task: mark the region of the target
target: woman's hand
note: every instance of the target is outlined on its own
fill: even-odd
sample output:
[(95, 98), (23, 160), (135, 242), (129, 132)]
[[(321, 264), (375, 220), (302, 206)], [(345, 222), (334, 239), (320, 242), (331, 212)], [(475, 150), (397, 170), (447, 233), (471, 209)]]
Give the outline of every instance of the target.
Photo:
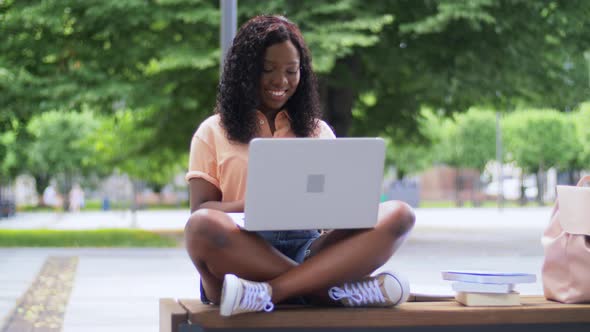
[(201, 178), (194, 178), (189, 181), (190, 195), (190, 199), (191, 213), (202, 208), (206, 208), (223, 211), (224, 212), (244, 212), (245, 201), (241, 200), (229, 202), (222, 202), (222, 194), (216, 186)]

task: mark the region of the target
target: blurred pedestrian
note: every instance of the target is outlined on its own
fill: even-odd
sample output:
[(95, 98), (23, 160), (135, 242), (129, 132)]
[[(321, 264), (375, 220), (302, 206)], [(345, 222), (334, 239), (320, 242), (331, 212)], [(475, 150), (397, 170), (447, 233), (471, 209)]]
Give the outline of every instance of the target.
[(70, 191), (69, 196), (69, 207), (70, 211), (75, 212), (79, 212), (82, 207), (84, 207), (85, 199), (85, 194), (83, 190), (78, 183), (75, 183)]
[(61, 210), (63, 204), (63, 200), (61, 196), (57, 190), (56, 187), (55, 183), (51, 182), (45, 189), (43, 193), (43, 203), (45, 206), (53, 208), (56, 212)]

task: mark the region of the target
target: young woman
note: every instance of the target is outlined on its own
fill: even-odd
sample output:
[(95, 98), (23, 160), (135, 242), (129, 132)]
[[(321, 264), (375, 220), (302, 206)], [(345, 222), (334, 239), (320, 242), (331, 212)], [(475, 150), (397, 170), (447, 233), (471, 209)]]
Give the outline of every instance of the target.
[(311, 66), (311, 55), (297, 26), (282, 16), (258, 16), (251, 19), (240, 28), (228, 53), (218, 90), (216, 113), (201, 124), (192, 138), (188, 173), (186, 177), (190, 188), (191, 215), (186, 225), (185, 232), (187, 250), (201, 277), (201, 297), (204, 303), (220, 304), (220, 313), (226, 316), (253, 311), (272, 311), (275, 303), (297, 300), (323, 304), (340, 304), (348, 306), (390, 306), (406, 301), (409, 291), (407, 280), (393, 272), (386, 272), (370, 277), (371, 273), (385, 263), (400, 245), (414, 223), (414, 213), (409, 206), (401, 202), (385, 202), (380, 205), (377, 225), (373, 229), (353, 230), (332, 230), (321, 234), (317, 231), (249, 232), (239, 228), (225, 212), (243, 212), (249, 141), (256, 137), (302, 137), (335, 138), (332, 130), (321, 118), (316, 79)]

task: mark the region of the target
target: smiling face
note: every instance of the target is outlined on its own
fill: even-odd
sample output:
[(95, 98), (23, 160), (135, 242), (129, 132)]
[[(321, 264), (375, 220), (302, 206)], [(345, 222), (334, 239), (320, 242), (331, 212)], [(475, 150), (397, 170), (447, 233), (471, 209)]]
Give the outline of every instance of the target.
[(281, 43), (275, 44), (267, 48), (264, 57), (263, 70), (260, 81), (260, 102), (259, 109), (263, 112), (271, 112), (279, 110), (283, 108), (288, 99), (295, 93), (300, 80), (300, 56), (298, 51), (291, 41), (286, 41)]

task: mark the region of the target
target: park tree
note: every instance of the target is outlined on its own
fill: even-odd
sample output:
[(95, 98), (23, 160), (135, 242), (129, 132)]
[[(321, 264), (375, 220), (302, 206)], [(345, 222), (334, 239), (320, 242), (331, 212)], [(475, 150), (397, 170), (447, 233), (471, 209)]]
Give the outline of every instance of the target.
[(457, 164), (461, 167), (476, 169), (477, 171), (482, 172), (489, 161), (495, 159), (496, 145), (496, 140), (495, 113), (489, 110), (471, 109), (465, 113), (456, 115), (456, 126), (455, 137), (451, 138), (454, 143), (454, 147), (456, 150)]
[(574, 113), (574, 121), (576, 126), (576, 130), (581, 148), (580, 158), (583, 169), (590, 169), (590, 101), (582, 104), (576, 113)]
[(463, 1), (446, 0), (436, 1), (413, 1), (398, 0), (366, 2), (373, 12), (392, 13), (394, 19), (379, 36), (380, 41), (371, 47), (357, 50), (353, 56), (360, 58), (359, 67), (349, 69), (353, 73), (363, 73), (354, 80), (360, 89), (370, 91), (375, 95), (376, 102), (361, 113), (353, 113), (352, 134), (380, 134), (386, 126), (393, 127), (398, 136), (408, 137), (417, 131), (417, 111), (424, 105), (445, 114), (463, 111), (475, 105), (504, 111), (520, 104), (533, 105), (537, 107), (551, 107), (561, 110), (571, 109), (586, 98), (588, 77), (587, 64), (583, 57), (584, 51), (590, 49), (590, 33), (586, 18), (590, 13), (590, 3), (583, 1), (556, 2), (552, 1), (485, 0)]
[(60, 188), (63, 193), (69, 191), (72, 181), (79, 177), (91, 174), (96, 170), (90, 162), (96, 153), (85, 143), (88, 136), (97, 129), (99, 123), (91, 111), (75, 112), (48, 111), (34, 116), (28, 124), (26, 129), (31, 137), (31, 141), (25, 148), (28, 155), (28, 164), (27, 171), (35, 177), (37, 190), (40, 195), (52, 178), (57, 179), (60, 183)]
[(16, 133), (13, 131), (7, 131), (0, 134), (0, 185), (1, 185), (14, 174), (14, 170), (17, 163), (16, 150), (17, 150), (16, 143)]
[[(507, 156), (507, 160), (515, 162), (519, 167), (523, 169), (523, 173), (535, 174), (538, 192), (537, 198), (538, 204), (543, 204), (543, 196), (545, 187), (543, 179), (547, 170), (552, 167), (563, 169), (567, 167), (568, 162), (574, 159), (577, 150), (578, 142), (575, 129), (572, 122), (567, 119), (565, 115), (555, 110), (547, 109), (521, 110), (511, 113), (505, 117), (502, 126)], [(524, 184), (520, 194), (524, 195)]]
[(569, 162), (566, 169), (562, 169), (568, 172), (569, 178), (568, 180), (569, 184), (576, 184), (580, 177), (580, 171), (590, 169), (590, 103), (587, 102), (580, 105), (576, 110), (577, 111), (568, 114), (567, 119), (572, 122), (572, 125), (575, 129), (577, 139), (573, 157)]
[[(462, 173), (462, 169), (469, 169), (476, 170), (478, 175), (482, 172), (489, 161), (495, 159), (496, 145), (496, 139), (495, 116), (493, 112), (471, 108), (467, 113), (456, 114), (454, 121), (448, 125), (444, 138), (443, 151), (446, 151), (446, 158), (443, 159), (449, 164), (456, 167), (458, 171), (456, 190), (463, 190), (466, 175)], [(472, 198), (474, 205), (480, 205), (475, 193), (479, 192), (480, 188), (480, 180), (478, 176), (469, 179), (472, 185), (470, 189)]]
[[(560, 109), (573, 108), (585, 97), (588, 78), (583, 52), (590, 49), (590, 34), (585, 20), (590, 14), (588, 1), (454, 0), (399, 0), (365, 1), (358, 0), (296, 1), (279, 0), (270, 2), (239, 0), (239, 24), (251, 15), (262, 13), (284, 13), (300, 25), (314, 55), (314, 65), (318, 71), (325, 116), (339, 136), (392, 134), (395, 142), (417, 133), (419, 110), (426, 105), (445, 114), (466, 110), (474, 104), (504, 109), (520, 103)], [(155, 130), (144, 142), (142, 151), (169, 149), (179, 156), (188, 152), (187, 140), (198, 124), (213, 111), (219, 71), (219, 1), (215, 0), (115, 0), (95, 1), (49, 0), (38, 2), (3, 0), (0, 7), (0, 130), (10, 130), (13, 122), (26, 123), (33, 114), (53, 109), (79, 109), (83, 103), (108, 115), (119, 109), (148, 109), (153, 113), (136, 125)], [(359, 99), (371, 93), (376, 101), (368, 106)]]
[[(383, 133), (387, 142), (386, 162), (388, 166), (392, 166), (397, 170), (396, 179), (402, 179), (409, 175), (416, 174), (436, 164), (447, 162), (448, 152), (443, 150), (442, 145), (445, 141), (443, 133), (449, 125), (450, 119), (441, 117), (430, 109), (422, 109), (418, 120), (419, 124), (417, 129), (417, 133), (407, 138), (400, 137), (394, 140), (393, 137), (397, 137), (395, 132), (385, 132)], [(389, 126), (387, 129), (392, 130)]]
[[(85, 144), (95, 151), (94, 158), (90, 161), (95, 168), (100, 169), (107, 175), (113, 172), (127, 174), (133, 181), (133, 191), (137, 190), (140, 182), (146, 183), (158, 193), (167, 184), (180, 172), (187, 166), (188, 162), (187, 157), (180, 157), (173, 149), (164, 147), (156, 151), (146, 148), (143, 143), (153, 135), (156, 129), (141, 126), (145, 117), (152, 117), (152, 110), (146, 109), (121, 109), (109, 116), (102, 116), (99, 127), (86, 138)], [(129, 154), (136, 157), (129, 159)]]
[(401, 181), (409, 175), (415, 175), (431, 166), (432, 157), (430, 159), (431, 146), (429, 142), (420, 141), (416, 142), (412, 142), (406, 141), (398, 143), (386, 138), (387, 145), (386, 158), (386, 164), (395, 168), (396, 173), (395, 178)]
[(153, 129), (153, 135), (144, 140), (144, 148), (157, 151), (164, 147), (179, 152), (188, 152), (187, 141), (199, 122), (212, 110), (219, 67), (218, 33), (220, 17), (217, 0), (164, 0), (149, 2), (137, 0), (76, 1), (70, 0), (50, 0), (39, 2), (5, 0), (0, 3), (0, 131), (10, 130), (13, 118), (25, 123), (35, 114), (54, 109), (79, 109), (83, 103), (105, 114), (110, 114), (121, 108), (131, 107), (135, 109), (148, 108), (153, 110), (151, 117), (144, 117), (141, 126)]

